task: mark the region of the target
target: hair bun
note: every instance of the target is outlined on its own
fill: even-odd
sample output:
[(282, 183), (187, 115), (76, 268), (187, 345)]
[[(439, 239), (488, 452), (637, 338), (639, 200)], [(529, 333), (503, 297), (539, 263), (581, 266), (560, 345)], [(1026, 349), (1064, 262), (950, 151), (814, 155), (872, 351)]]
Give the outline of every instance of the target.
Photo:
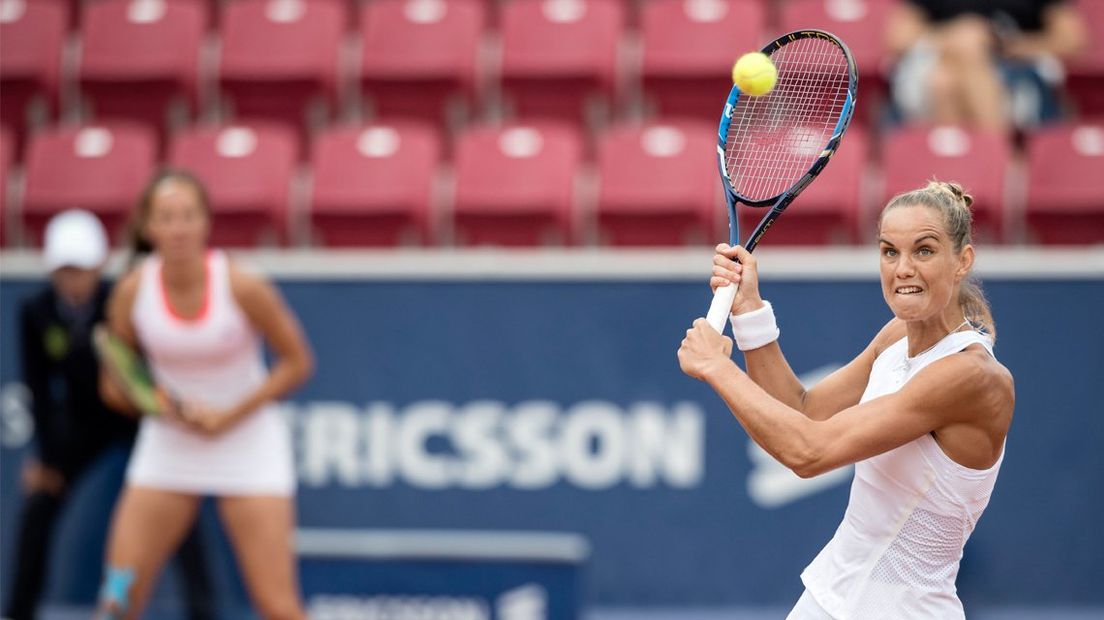
[(940, 181), (933, 178), (924, 189), (941, 191), (950, 194), (958, 202), (962, 204), (965, 208), (969, 209), (973, 203), (973, 198), (960, 184), (949, 181)]
[(962, 202), (966, 208), (970, 208), (974, 200), (972, 196), (966, 192), (962, 186), (953, 182), (944, 182), (944, 186), (948, 188), (955, 197)]

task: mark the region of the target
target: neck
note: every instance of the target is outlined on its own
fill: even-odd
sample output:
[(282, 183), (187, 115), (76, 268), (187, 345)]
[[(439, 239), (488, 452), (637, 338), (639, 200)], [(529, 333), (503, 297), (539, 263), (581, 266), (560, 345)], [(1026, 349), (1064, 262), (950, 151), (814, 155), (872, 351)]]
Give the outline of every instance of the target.
[(908, 357), (914, 357), (929, 349), (949, 334), (959, 330), (966, 324), (963, 309), (957, 304), (952, 304), (940, 314), (925, 320), (909, 321), (906, 325), (908, 341)]
[(206, 253), (201, 255), (169, 260), (162, 258), (161, 275), (164, 286), (176, 289), (185, 289), (194, 286), (202, 286), (206, 278)]

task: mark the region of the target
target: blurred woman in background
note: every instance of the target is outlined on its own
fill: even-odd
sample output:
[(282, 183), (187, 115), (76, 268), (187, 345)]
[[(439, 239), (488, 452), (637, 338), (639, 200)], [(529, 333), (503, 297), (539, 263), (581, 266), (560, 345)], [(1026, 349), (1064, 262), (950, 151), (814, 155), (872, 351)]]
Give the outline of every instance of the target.
[[(134, 226), (136, 250), (146, 246), (154, 251), (117, 285), (108, 306), (108, 326), (118, 336), (145, 354), (158, 387), (174, 397), (163, 416), (143, 418), (135, 450), (128, 467), (126, 488), (116, 507), (107, 555), (108, 572), (101, 594), (101, 610), (111, 617), (138, 618), (163, 563), (195, 519), (201, 498), (213, 495), (253, 603), (263, 618), (274, 620), (305, 618), (298, 593), (293, 545), (295, 481), (289, 430), (272, 403), (302, 384), (312, 374), (313, 360), (299, 323), (272, 284), (257, 275), (239, 269), (223, 252), (206, 247), (212, 214), (203, 184), (185, 171), (165, 171), (151, 180), (139, 203)], [(105, 373), (100, 386), (106, 400), (125, 406), (125, 396)], [(275, 360), (271, 369), (265, 367), (262, 342), (272, 347)]]

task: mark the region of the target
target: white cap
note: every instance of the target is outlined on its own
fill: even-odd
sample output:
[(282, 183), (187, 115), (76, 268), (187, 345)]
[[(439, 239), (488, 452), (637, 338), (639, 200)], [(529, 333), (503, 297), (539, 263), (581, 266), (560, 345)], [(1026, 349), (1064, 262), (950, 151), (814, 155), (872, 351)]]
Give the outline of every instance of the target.
[(51, 271), (68, 266), (86, 269), (96, 269), (101, 267), (106, 260), (108, 249), (107, 237), (101, 223), (97, 217), (88, 211), (77, 209), (71, 209), (58, 214), (51, 219), (45, 229), (44, 257), (47, 268)]

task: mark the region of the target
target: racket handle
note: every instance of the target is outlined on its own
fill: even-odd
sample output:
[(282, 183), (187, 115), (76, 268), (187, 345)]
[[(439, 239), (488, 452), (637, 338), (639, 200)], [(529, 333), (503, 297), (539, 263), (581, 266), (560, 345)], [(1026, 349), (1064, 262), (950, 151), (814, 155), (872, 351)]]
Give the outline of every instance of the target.
[(724, 327), (731, 313), (731, 307), (738, 290), (738, 285), (734, 284), (729, 284), (716, 290), (709, 310), (706, 318), (709, 324), (719, 333), (724, 333)]

